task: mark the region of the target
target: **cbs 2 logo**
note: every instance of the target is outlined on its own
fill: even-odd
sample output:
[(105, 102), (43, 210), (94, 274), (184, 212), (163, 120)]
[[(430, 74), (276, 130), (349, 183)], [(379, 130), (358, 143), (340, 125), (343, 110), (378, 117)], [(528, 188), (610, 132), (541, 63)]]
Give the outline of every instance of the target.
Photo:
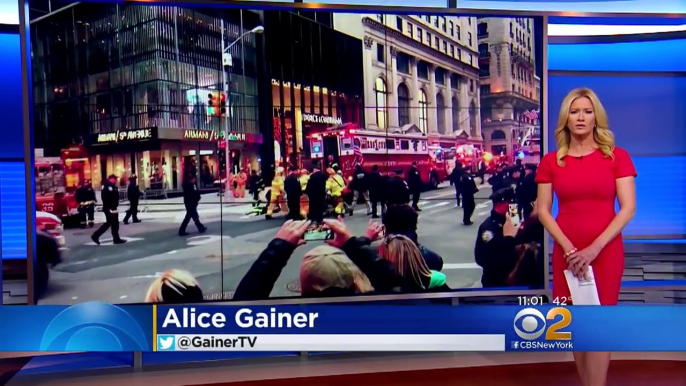
[[(560, 331), (570, 325), (572, 320), (572, 316), (569, 309), (561, 307), (556, 307), (549, 310), (545, 316), (539, 310), (532, 308), (527, 308), (522, 310), (517, 313), (514, 319), (514, 330), (519, 337), (526, 340), (534, 340), (539, 338), (545, 331), (545, 340), (571, 340), (572, 332)], [(554, 321), (559, 315), (561, 318), (547, 327), (547, 321)]]

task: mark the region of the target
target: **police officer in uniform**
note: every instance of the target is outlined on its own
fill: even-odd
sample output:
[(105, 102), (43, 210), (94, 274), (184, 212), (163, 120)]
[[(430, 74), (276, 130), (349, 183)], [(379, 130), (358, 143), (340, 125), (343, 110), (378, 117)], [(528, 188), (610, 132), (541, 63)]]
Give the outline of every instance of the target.
[(475, 247), (475, 262), (482, 267), (482, 276), (481, 283), (484, 288), (507, 286), (507, 279), (515, 268), (519, 257), (516, 247), (517, 243), (516, 238), (520, 225), (515, 223), (508, 213), (509, 205), (516, 200), (514, 190), (510, 188), (505, 188), (497, 191), (490, 197), (493, 203), (493, 208), (490, 215), (479, 227)]
[(421, 189), (423, 184), (420, 173), (417, 167), (417, 162), (413, 162), (409, 170), (407, 183), (409, 188), (412, 195), (412, 207), (417, 211), (421, 211), (418, 205)]
[(300, 171), (296, 166), (289, 166), (289, 174), (284, 181), (284, 189), (286, 196), (287, 205), (288, 209), (287, 218), (294, 220), (299, 220), (301, 215), (300, 211), (300, 207), (302, 192), (301, 184), (299, 179)]
[(329, 177), (321, 171), (319, 164), (315, 161), (312, 174), (310, 176), (306, 188), (306, 193), (308, 197), (309, 203), (308, 219), (315, 223), (320, 224), (323, 222), (323, 218), (326, 207), (327, 182)]
[(137, 177), (134, 175), (132, 175), (129, 180), (129, 184), (127, 190), (127, 197), (129, 201), (129, 207), (123, 220), (123, 224), (128, 224), (130, 218), (133, 218), (133, 222), (136, 223), (142, 222), (137, 217), (139, 201), (141, 193), (137, 184)]
[(197, 209), (199, 203), (201, 199), (201, 195), (197, 188), (196, 181), (196, 177), (190, 174), (183, 184), (183, 193), (184, 203), (186, 210), (186, 214), (181, 224), (178, 232), (179, 236), (188, 236), (186, 229), (191, 219), (192, 219), (200, 233), (205, 233), (207, 229), (200, 221)]
[(461, 182), (461, 178), (463, 173), (462, 164), (456, 161), (454, 168), (451, 173), (449, 177), (450, 182), (453, 186), (455, 190), (456, 198), (456, 206), (461, 206), (461, 189), (462, 185)]
[(85, 180), (83, 184), (76, 190), (75, 195), (76, 202), (77, 202), (81, 228), (85, 228), (87, 223), (89, 227), (94, 227), (94, 212), (96, 201), (97, 203), (95, 192), (93, 189), (89, 180)]
[[(461, 171), (459, 178), (456, 182), (456, 185), (459, 185), (459, 192), (462, 196), (463, 218), (463, 224), (468, 226), (473, 224), (471, 217), (473, 214), (476, 207), (474, 195), (479, 191), (473, 178), (467, 171), (460, 169)], [(457, 165), (461, 168), (460, 164)]]
[(103, 188), (101, 194), (102, 204), (103, 202), (102, 210), (105, 216), (105, 223), (90, 237), (95, 244), (100, 244), (100, 238), (110, 227), (113, 239), (113, 244), (122, 244), (126, 242), (126, 240), (121, 239), (119, 233), (119, 227), (118, 214), (117, 210), (119, 201), (119, 192), (116, 186), (117, 176), (115, 175), (110, 175)]
[(384, 212), (384, 204), (383, 200), (384, 192), (384, 182), (383, 178), (379, 172), (377, 165), (372, 165), (372, 172), (368, 174), (367, 179), (367, 183), (369, 192), (369, 196), (371, 208), (372, 218), (379, 218), (377, 206), (381, 205), (382, 215)]
[(389, 173), (385, 188), (386, 188), (386, 199), (385, 203), (387, 207), (394, 205), (405, 205), (410, 204), (412, 192), (407, 182), (402, 178), (403, 170), (401, 169), (397, 169), (390, 173)]
[(354, 171), (352, 176), (352, 180), (349, 187), (353, 190), (354, 194), (353, 202), (349, 210), (349, 214), (353, 216), (355, 207), (357, 204), (361, 195), (364, 198), (367, 209), (367, 215), (372, 214), (371, 201), (370, 203), (369, 190), (368, 177), (367, 173), (363, 170), (361, 165), (357, 164)]
[(253, 199), (252, 206), (254, 207), (259, 206), (260, 202), (259, 195), (260, 191), (264, 189), (264, 182), (261, 177), (256, 170), (252, 170), (248, 182), (249, 193), (251, 194)]

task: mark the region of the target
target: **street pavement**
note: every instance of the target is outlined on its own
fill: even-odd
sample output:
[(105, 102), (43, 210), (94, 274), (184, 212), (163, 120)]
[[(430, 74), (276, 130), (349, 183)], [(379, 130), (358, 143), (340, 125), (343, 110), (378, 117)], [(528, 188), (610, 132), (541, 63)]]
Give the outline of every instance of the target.
[[(178, 227), (184, 216), (184, 211), (148, 211), (140, 214), (141, 223), (128, 225), (120, 224), (120, 235), (129, 241), (122, 245), (113, 245), (108, 231), (101, 239), (101, 245), (96, 245), (89, 239), (94, 229), (65, 231), (66, 245), (63, 251), (63, 262), (51, 271), (49, 290), (39, 304), (70, 304), (88, 301), (102, 301), (114, 303), (141, 303), (150, 283), (167, 269), (175, 268), (189, 271), (196, 277), (206, 297), (213, 299), (230, 298), (241, 279), (283, 223), (283, 219), (278, 217), (270, 221), (261, 216), (248, 216), (250, 204), (240, 203), (224, 204), (208, 203), (199, 207), (201, 221), (209, 228), (205, 234), (199, 234), (192, 221), (188, 228), (189, 236), (177, 237)], [(477, 196), (477, 207), (472, 219), (474, 226), (462, 225), (462, 208), (455, 206), (454, 189), (445, 183), (437, 190), (423, 193), (421, 197), (418, 234), (419, 241), (443, 257), (448, 284), (452, 289), (480, 287), (481, 269), (475, 264), (473, 252), (478, 225), (490, 214), (491, 203), (487, 198), (491, 192), (490, 186), (482, 185)], [(298, 296), (299, 292), (299, 265), (305, 253), (321, 242), (310, 242), (295, 251), (272, 290), (272, 297)], [(370, 219), (364, 205), (358, 205), (354, 216), (347, 217), (345, 223), (356, 234), (363, 234)], [(100, 215), (96, 215), (96, 222), (101, 223)]]

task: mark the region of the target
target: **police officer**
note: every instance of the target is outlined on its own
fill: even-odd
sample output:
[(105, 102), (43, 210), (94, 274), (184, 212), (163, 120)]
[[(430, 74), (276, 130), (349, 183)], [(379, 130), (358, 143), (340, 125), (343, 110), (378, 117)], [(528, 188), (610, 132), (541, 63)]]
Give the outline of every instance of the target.
[(252, 206), (254, 207), (259, 206), (260, 203), (259, 194), (262, 189), (264, 189), (264, 182), (261, 177), (256, 170), (252, 170), (248, 182), (249, 193), (252, 195), (253, 201)]
[(468, 226), (473, 224), (471, 217), (473, 214), (476, 207), (474, 195), (479, 191), (473, 177), (466, 171), (460, 168), (461, 172), (456, 184), (459, 185), (459, 192), (462, 196), (463, 218), (463, 224)]
[(363, 170), (361, 165), (357, 164), (353, 172), (352, 179), (350, 186), (354, 193), (353, 202), (349, 211), (349, 215), (353, 215), (355, 206), (357, 205), (360, 195), (364, 198), (367, 209), (367, 215), (371, 215), (372, 211), (369, 194), (368, 177), (367, 173)]
[(475, 262), (482, 267), (482, 276), (481, 283), (484, 288), (493, 287), (502, 287), (507, 286), (507, 279), (515, 268), (519, 257), (516, 247), (516, 238), (519, 226), (508, 213), (510, 204), (516, 200), (514, 189), (506, 188), (497, 191), (490, 197), (493, 203), (493, 208), (490, 215), (479, 227), (475, 247)]
[(308, 219), (320, 225), (323, 221), (324, 212), (326, 209), (326, 198), (327, 190), (326, 190), (328, 175), (322, 172), (319, 165), (316, 161), (313, 166), (313, 171), (310, 176), (306, 188), (306, 193), (308, 197), (309, 203)]
[(496, 169), (493, 175), (489, 178), (487, 182), (491, 185), (493, 193), (494, 192), (503, 188), (503, 183), (506, 175), (505, 168), (503, 164), (499, 164)]
[(455, 190), (456, 198), (456, 206), (461, 206), (461, 178), (463, 173), (462, 164), (456, 161), (454, 168), (451, 173), (449, 177), (450, 182), (453, 186)]
[(89, 227), (94, 227), (94, 212), (96, 201), (97, 203), (95, 192), (93, 189), (89, 180), (84, 180), (83, 184), (75, 191), (75, 197), (78, 207), (78, 211), (80, 219), (80, 224), (81, 228), (85, 228), (87, 223)]
[(372, 165), (372, 172), (368, 174), (367, 178), (367, 182), (369, 194), (370, 203), (371, 207), (372, 218), (379, 218), (378, 211), (378, 207), (381, 203), (382, 215), (384, 212), (384, 182), (383, 178), (379, 172), (377, 165)]
[(295, 166), (291, 166), (289, 169), (289, 174), (284, 181), (284, 189), (286, 196), (288, 210), (287, 219), (300, 220), (301, 210), (300, 206), (301, 202), (302, 191), (301, 184), (299, 179), (300, 175), (300, 170)]
[(113, 244), (122, 244), (126, 242), (126, 240), (121, 239), (119, 233), (119, 227), (118, 214), (117, 210), (119, 201), (119, 192), (116, 186), (117, 176), (115, 175), (110, 175), (103, 188), (101, 194), (102, 204), (103, 202), (102, 210), (105, 216), (105, 223), (90, 237), (95, 244), (100, 244), (100, 238), (110, 227), (113, 239)]
[(406, 181), (402, 178), (403, 170), (401, 169), (397, 169), (389, 173), (385, 188), (386, 188), (386, 206), (388, 207), (394, 205), (406, 205), (410, 203), (411, 199), (411, 190)]
[(205, 233), (207, 229), (200, 221), (197, 209), (199, 203), (201, 199), (201, 195), (197, 188), (195, 175), (190, 174), (183, 184), (183, 196), (186, 213), (178, 232), (179, 236), (188, 236), (186, 229), (191, 219), (192, 219), (200, 233)]
[(407, 183), (409, 188), (412, 195), (412, 207), (417, 211), (422, 211), (418, 206), (418, 204), (423, 183), (421, 177), (420, 173), (417, 167), (417, 162), (413, 162), (409, 170)]
[(127, 195), (129, 202), (129, 207), (123, 220), (123, 224), (128, 224), (129, 219), (132, 217), (134, 223), (138, 223), (142, 221), (137, 218), (139, 201), (141, 193), (137, 184), (137, 177), (133, 174), (129, 179), (129, 184), (127, 190)]

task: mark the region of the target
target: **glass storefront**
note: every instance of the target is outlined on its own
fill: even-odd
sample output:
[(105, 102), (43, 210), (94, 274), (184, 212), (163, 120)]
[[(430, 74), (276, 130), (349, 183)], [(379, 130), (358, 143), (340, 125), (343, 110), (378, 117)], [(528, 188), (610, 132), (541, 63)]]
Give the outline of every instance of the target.
[[(96, 133), (105, 133), (151, 127), (188, 128), (219, 131), (231, 126), (232, 131), (258, 134), (257, 71), (256, 35), (248, 34), (232, 47), (233, 65), (227, 73), (229, 113), (223, 117), (207, 115), (208, 93), (222, 91), (221, 21), (224, 21), (224, 35), (229, 42), (261, 23), (257, 12), (245, 10), (201, 10), (167, 6), (111, 5), (80, 3), (31, 25), (35, 109), (36, 147), (44, 149), (46, 156), (55, 153), (79, 136)], [(115, 170), (130, 174), (130, 162), (127, 156), (109, 161)], [(157, 156), (151, 165), (137, 165), (151, 176), (166, 162)]]
[(265, 35), (265, 42), (272, 76), (271, 87), (272, 120), (274, 155), (277, 163), (302, 165), (302, 159), (306, 144), (306, 134), (303, 129), (303, 116), (312, 115), (334, 118), (363, 127), (363, 46), (362, 41), (294, 13), (284, 12), (265, 12), (265, 28), (269, 30), (278, 30), (282, 33)]

